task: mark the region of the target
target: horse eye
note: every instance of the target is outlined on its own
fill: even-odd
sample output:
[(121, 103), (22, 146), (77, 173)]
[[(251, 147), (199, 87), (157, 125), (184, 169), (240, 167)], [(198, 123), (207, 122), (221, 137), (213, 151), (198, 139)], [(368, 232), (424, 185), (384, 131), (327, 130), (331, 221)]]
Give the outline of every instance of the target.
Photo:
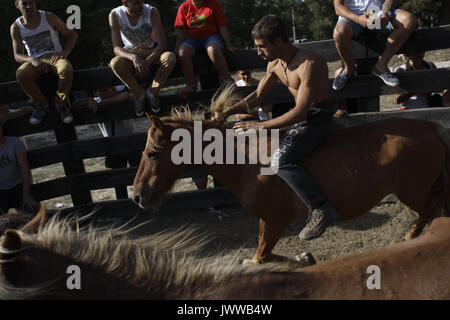
[(148, 154), (148, 158), (151, 159), (156, 159), (158, 155), (158, 153), (149, 152)]

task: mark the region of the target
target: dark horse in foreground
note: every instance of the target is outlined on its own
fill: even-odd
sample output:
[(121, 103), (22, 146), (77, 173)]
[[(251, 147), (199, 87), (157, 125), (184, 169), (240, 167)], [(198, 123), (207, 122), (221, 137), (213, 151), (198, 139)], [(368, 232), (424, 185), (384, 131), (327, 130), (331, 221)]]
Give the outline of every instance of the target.
[[(450, 218), (438, 218), (433, 221), (429, 229), (420, 237), (384, 248), (340, 258), (304, 268), (295, 268), (291, 265), (281, 263), (253, 267), (243, 266), (222, 257), (206, 257), (198, 254), (206, 240), (189, 229), (166, 232), (131, 240), (126, 229), (106, 227), (98, 229), (89, 225), (80, 228), (78, 220), (52, 218), (41, 228), (45, 216), (41, 215), (41, 222), (35, 218), (20, 231), (8, 229), (0, 241), (0, 299), (203, 299), (409, 299), (450, 299)], [(76, 265), (81, 269), (80, 290), (68, 288), (72, 274), (67, 274), (67, 267)], [(371, 279), (370, 266), (380, 267), (379, 289), (373, 289), (371, 285), (377, 285)]]
[[(419, 235), (425, 225), (435, 217), (449, 215), (449, 200), (450, 139), (445, 129), (440, 125), (430, 121), (394, 118), (378, 121), (352, 127), (338, 129), (325, 136), (316, 150), (304, 159), (301, 163), (321, 187), (325, 195), (341, 215), (341, 220), (352, 219), (370, 210), (388, 194), (395, 194), (401, 202), (419, 214), (419, 218), (410, 234), (409, 239)], [(260, 218), (259, 242), (256, 254), (251, 262), (258, 263), (281, 260), (285, 258), (270, 253), (286, 228), (296, 217), (307, 219), (308, 213), (305, 205), (282, 179), (275, 175), (269, 176), (260, 174), (260, 164), (208, 164), (202, 163), (202, 168), (234, 193), (245, 210), (250, 214)], [(160, 118), (149, 116), (152, 125), (148, 132), (147, 142), (134, 183), (134, 200), (144, 209), (157, 207), (164, 199), (176, 180), (181, 177), (187, 165), (175, 165), (171, 158), (171, 151), (177, 143), (171, 140), (173, 131), (180, 128), (188, 130), (194, 136), (194, 120), (188, 115), (176, 113), (170, 117)], [(226, 122), (203, 121), (203, 130), (213, 128), (225, 132)], [(212, 104), (226, 103), (231, 97), (225, 92)]]

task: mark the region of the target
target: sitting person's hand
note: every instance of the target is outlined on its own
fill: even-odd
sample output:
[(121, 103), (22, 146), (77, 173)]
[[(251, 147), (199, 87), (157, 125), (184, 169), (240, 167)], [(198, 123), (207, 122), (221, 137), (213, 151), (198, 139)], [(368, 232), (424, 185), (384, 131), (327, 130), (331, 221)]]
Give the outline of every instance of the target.
[(365, 28), (367, 28), (368, 22), (370, 21), (369, 18), (369, 14), (367, 13), (363, 13), (363, 14), (358, 16), (358, 21), (355, 21)]
[(24, 210), (29, 213), (35, 213), (37, 212), (39, 208), (39, 204), (35, 201), (31, 195), (24, 195), (23, 197), (23, 201), (22, 205)]

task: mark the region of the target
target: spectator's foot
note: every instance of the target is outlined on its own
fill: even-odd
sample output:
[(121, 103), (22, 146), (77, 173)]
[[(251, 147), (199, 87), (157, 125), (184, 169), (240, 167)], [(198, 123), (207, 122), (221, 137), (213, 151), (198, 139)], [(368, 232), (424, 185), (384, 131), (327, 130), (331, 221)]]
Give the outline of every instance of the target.
[(195, 85), (190, 85), (192, 86), (188, 86), (181, 90), (181, 93), (180, 91), (179, 96), (183, 99), (188, 99), (192, 93), (198, 90), (198, 87)]
[(68, 124), (70, 124), (73, 120), (73, 116), (71, 112), (67, 106), (62, 106), (56, 105), (56, 108), (58, 112), (63, 123)]
[(138, 98), (135, 97), (134, 101), (135, 107), (135, 112), (136, 116), (140, 117), (143, 116), (143, 115), (145, 111), (145, 94), (142, 94), (142, 97)]
[(151, 112), (154, 114), (159, 114), (161, 111), (161, 106), (160, 101), (158, 96), (148, 95), (147, 94), (148, 103), (150, 107)]
[(332, 85), (334, 90), (340, 90), (345, 87), (345, 86), (352, 77), (353, 79), (353, 72), (349, 74), (347, 74), (343, 69), (339, 74), (334, 80)]
[(36, 107), (33, 112), (29, 119), (29, 123), (32, 125), (36, 125), (40, 123), (43, 119), (45, 115), (48, 111), (48, 107), (36, 106)]
[(392, 74), (388, 68), (383, 72), (381, 72), (374, 66), (372, 70), (372, 74), (380, 78), (385, 84), (389, 86), (394, 87), (398, 86), (400, 83), (399, 79), (393, 74)]
[(338, 218), (339, 218), (339, 214), (335, 208), (328, 202), (321, 207), (309, 211), (309, 216), (306, 225), (299, 235), (300, 240), (310, 240), (318, 237), (322, 235), (325, 231), (327, 227), (335, 223)]

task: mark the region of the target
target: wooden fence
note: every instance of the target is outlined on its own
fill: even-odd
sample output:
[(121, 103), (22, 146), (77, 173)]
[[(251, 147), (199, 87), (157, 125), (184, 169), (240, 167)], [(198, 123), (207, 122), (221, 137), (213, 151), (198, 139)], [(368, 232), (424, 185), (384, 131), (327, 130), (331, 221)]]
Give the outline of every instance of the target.
[[(32, 126), (28, 124), (29, 115), (9, 121), (4, 129), (6, 135), (20, 136), (47, 131), (54, 131), (58, 143), (52, 146), (30, 151), (28, 155), (32, 169), (63, 162), (65, 177), (39, 183), (32, 186), (32, 192), (37, 200), (45, 200), (70, 194), (75, 207), (80, 210), (91, 210), (93, 206), (99, 206), (108, 216), (119, 212), (123, 215), (133, 215), (141, 211), (129, 200), (121, 200), (97, 203), (93, 203), (90, 190), (131, 186), (137, 168), (129, 168), (86, 173), (84, 168), (83, 159), (113, 155), (118, 153), (142, 151), (145, 145), (146, 133), (139, 133), (127, 136), (78, 141), (75, 126), (135, 118), (133, 102), (100, 105), (97, 113), (93, 113), (87, 106), (73, 108), (74, 122), (70, 125), (62, 124), (57, 113), (53, 108), (40, 125)], [(332, 90), (330, 81), (329, 98), (358, 98), (358, 109), (360, 113), (350, 115), (348, 119), (336, 120), (338, 124), (346, 126), (387, 117), (399, 116), (426, 119), (439, 122), (450, 129), (450, 109), (434, 109), (394, 112), (380, 112), (379, 95), (409, 92), (441, 91), (450, 87), (450, 68), (403, 73), (399, 75), (401, 86), (392, 88), (385, 85), (377, 78), (369, 74), (369, 67), (384, 49), (386, 37), (381, 35), (370, 35), (361, 38), (354, 42), (354, 56), (357, 60), (361, 75), (340, 91)], [(176, 193), (171, 194), (161, 210), (174, 210), (184, 208), (197, 208), (235, 204), (237, 199), (222, 186), (211, 189)], [(400, 52), (425, 51), (450, 48), (450, 25), (416, 30)], [(200, 79), (202, 90), (193, 94), (188, 101), (192, 107), (201, 104), (207, 104), (215, 92), (219, 82), (215, 69), (205, 55), (195, 58), (195, 70)], [(93, 85), (97, 88), (121, 84), (109, 68), (92, 69), (76, 71), (72, 90), (94, 90)], [(255, 50), (242, 50), (234, 55), (226, 54), (231, 70), (248, 69), (264, 69), (267, 63), (258, 57)], [(328, 40), (299, 44), (298, 48), (316, 51), (329, 62), (340, 60), (333, 40)], [(7, 103), (27, 99), (17, 82), (0, 83), (0, 103)], [(283, 105), (294, 103), (293, 97), (283, 85), (275, 85), (266, 102), (274, 104), (274, 110)], [(40, 79), (39, 86), (50, 98), (56, 87), (56, 78), (45, 76)], [(187, 103), (175, 95), (161, 96), (161, 102), (166, 110)], [(192, 167), (183, 177), (196, 177), (204, 175), (202, 171)], [(238, 89), (243, 96), (253, 91), (255, 87), (244, 87)], [(170, 78), (183, 77), (177, 65)]]

